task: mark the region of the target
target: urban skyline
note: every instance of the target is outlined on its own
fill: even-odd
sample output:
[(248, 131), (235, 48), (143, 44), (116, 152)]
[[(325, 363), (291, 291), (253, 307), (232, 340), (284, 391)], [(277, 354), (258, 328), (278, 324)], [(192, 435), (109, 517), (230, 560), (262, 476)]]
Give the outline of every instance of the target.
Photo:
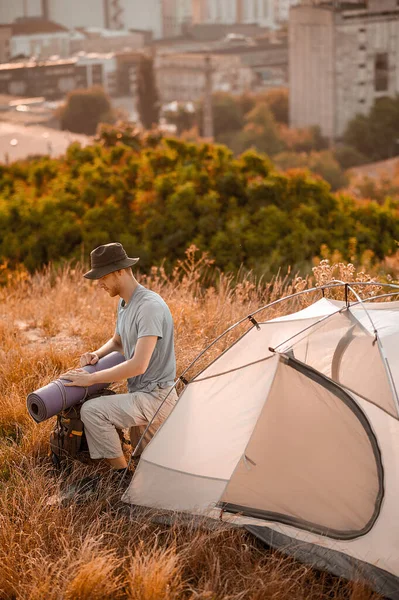
[(0, 0), (0, 24), (12, 23), (17, 19), (38, 17), (55, 22), (69, 29), (81, 27), (96, 27), (114, 30), (131, 29), (151, 30), (155, 39), (181, 35), (187, 24), (213, 23), (218, 24), (249, 23), (276, 29), (280, 23), (287, 20), (290, 6), (297, 5), (299, 0), (148, 0), (144, 3), (133, 0), (74, 0), (14, 0)]

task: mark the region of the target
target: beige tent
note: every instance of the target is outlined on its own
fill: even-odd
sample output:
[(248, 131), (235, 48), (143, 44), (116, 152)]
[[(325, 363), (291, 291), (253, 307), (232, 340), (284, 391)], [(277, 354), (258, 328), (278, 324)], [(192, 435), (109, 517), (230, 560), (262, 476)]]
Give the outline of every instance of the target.
[(340, 302), (323, 298), (307, 308), (291, 315), (264, 322), (259, 321), (215, 361), (188, 383), (174, 410), (145, 450), (130, 486), (123, 496), (124, 501), (133, 504), (224, 518), (248, 529), (270, 545), (334, 573), (351, 579), (366, 578), (376, 590), (390, 598), (399, 598), (399, 404), (399, 302)]

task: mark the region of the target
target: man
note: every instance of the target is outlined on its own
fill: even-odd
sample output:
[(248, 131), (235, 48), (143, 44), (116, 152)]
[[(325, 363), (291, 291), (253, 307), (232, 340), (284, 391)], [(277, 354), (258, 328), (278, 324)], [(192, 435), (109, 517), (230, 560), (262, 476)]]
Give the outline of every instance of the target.
[(116, 382), (127, 379), (128, 393), (90, 399), (83, 404), (81, 411), (91, 458), (96, 459), (105, 458), (116, 472), (125, 473), (127, 465), (117, 429), (145, 427), (165, 400), (154, 422), (153, 433), (170, 413), (177, 399), (176, 391), (172, 388), (176, 373), (173, 320), (168, 306), (159, 295), (139, 284), (132, 273), (131, 267), (138, 262), (139, 258), (129, 258), (120, 243), (111, 243), (97, 247), (91, 253), (91, 269), (83, 276), (94, 281), (112, 297), (119, 296), (115, 335), (97, 350), (85, 353), (80, 360), (81, 367), (96, 364), (99, 359), (116, 350), (124, 354), (126, 362), (105, 370), (90, 374), (82, 368), (69, 371), (61, 377), (71, 381), (65, 385), (86, 387), (98, 383)]

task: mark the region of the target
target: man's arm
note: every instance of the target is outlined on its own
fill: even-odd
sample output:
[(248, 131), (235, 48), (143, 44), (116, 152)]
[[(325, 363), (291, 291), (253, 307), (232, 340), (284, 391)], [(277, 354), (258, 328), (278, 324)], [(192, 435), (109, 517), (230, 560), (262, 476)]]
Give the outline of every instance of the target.
[(158, 339), (157, 336), (146, 336), (138, 339), (133, 357), (125, 362), (114, 367), (90, 374), (82, 369), (72, 370), (62, 375), (61, 378), (70, 380), (70, 383), (63, 384), (66, 386), (76, 386), (87, 387), (95, 384), (104, 383), (116, 382), (144, 374), (147, 369)]
[(80, 359), (80, 366), (83, 367), (87, 365), (93, 365), (97, 363), (99, 359), (115, 351), (123, 353), (123, 349), (122, 345), (121, 338), (117, 333), (114, 333), (113, 337), (110, 339), (98, 349), (93, 352), (88, 352), (82, 355)]

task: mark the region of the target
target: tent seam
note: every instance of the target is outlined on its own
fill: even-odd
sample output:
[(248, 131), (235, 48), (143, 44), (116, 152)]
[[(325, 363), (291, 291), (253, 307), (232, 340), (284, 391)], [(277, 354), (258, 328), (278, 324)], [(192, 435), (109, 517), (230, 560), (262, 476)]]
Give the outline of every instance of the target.
[(146, 463), (162, 469), (189, 476), (208, 480), (217, 481), (227, 482), (228, 480), (229, 479), (200, 475), (196, 474), (187, 472), (182, 470), (170, 468), (142, 458), (140, 461), (142, 463)]
[(260, 363), (265, 362), (271, 359), (276, 355), (272, 354), (271, 355), (250, 363), (248, 363), (232, 369), (206, 377), (199, 379), (195, 379), (190, 382), (192, 384), (209, 380), (210, 379), (223, 376), (249, 367)]

